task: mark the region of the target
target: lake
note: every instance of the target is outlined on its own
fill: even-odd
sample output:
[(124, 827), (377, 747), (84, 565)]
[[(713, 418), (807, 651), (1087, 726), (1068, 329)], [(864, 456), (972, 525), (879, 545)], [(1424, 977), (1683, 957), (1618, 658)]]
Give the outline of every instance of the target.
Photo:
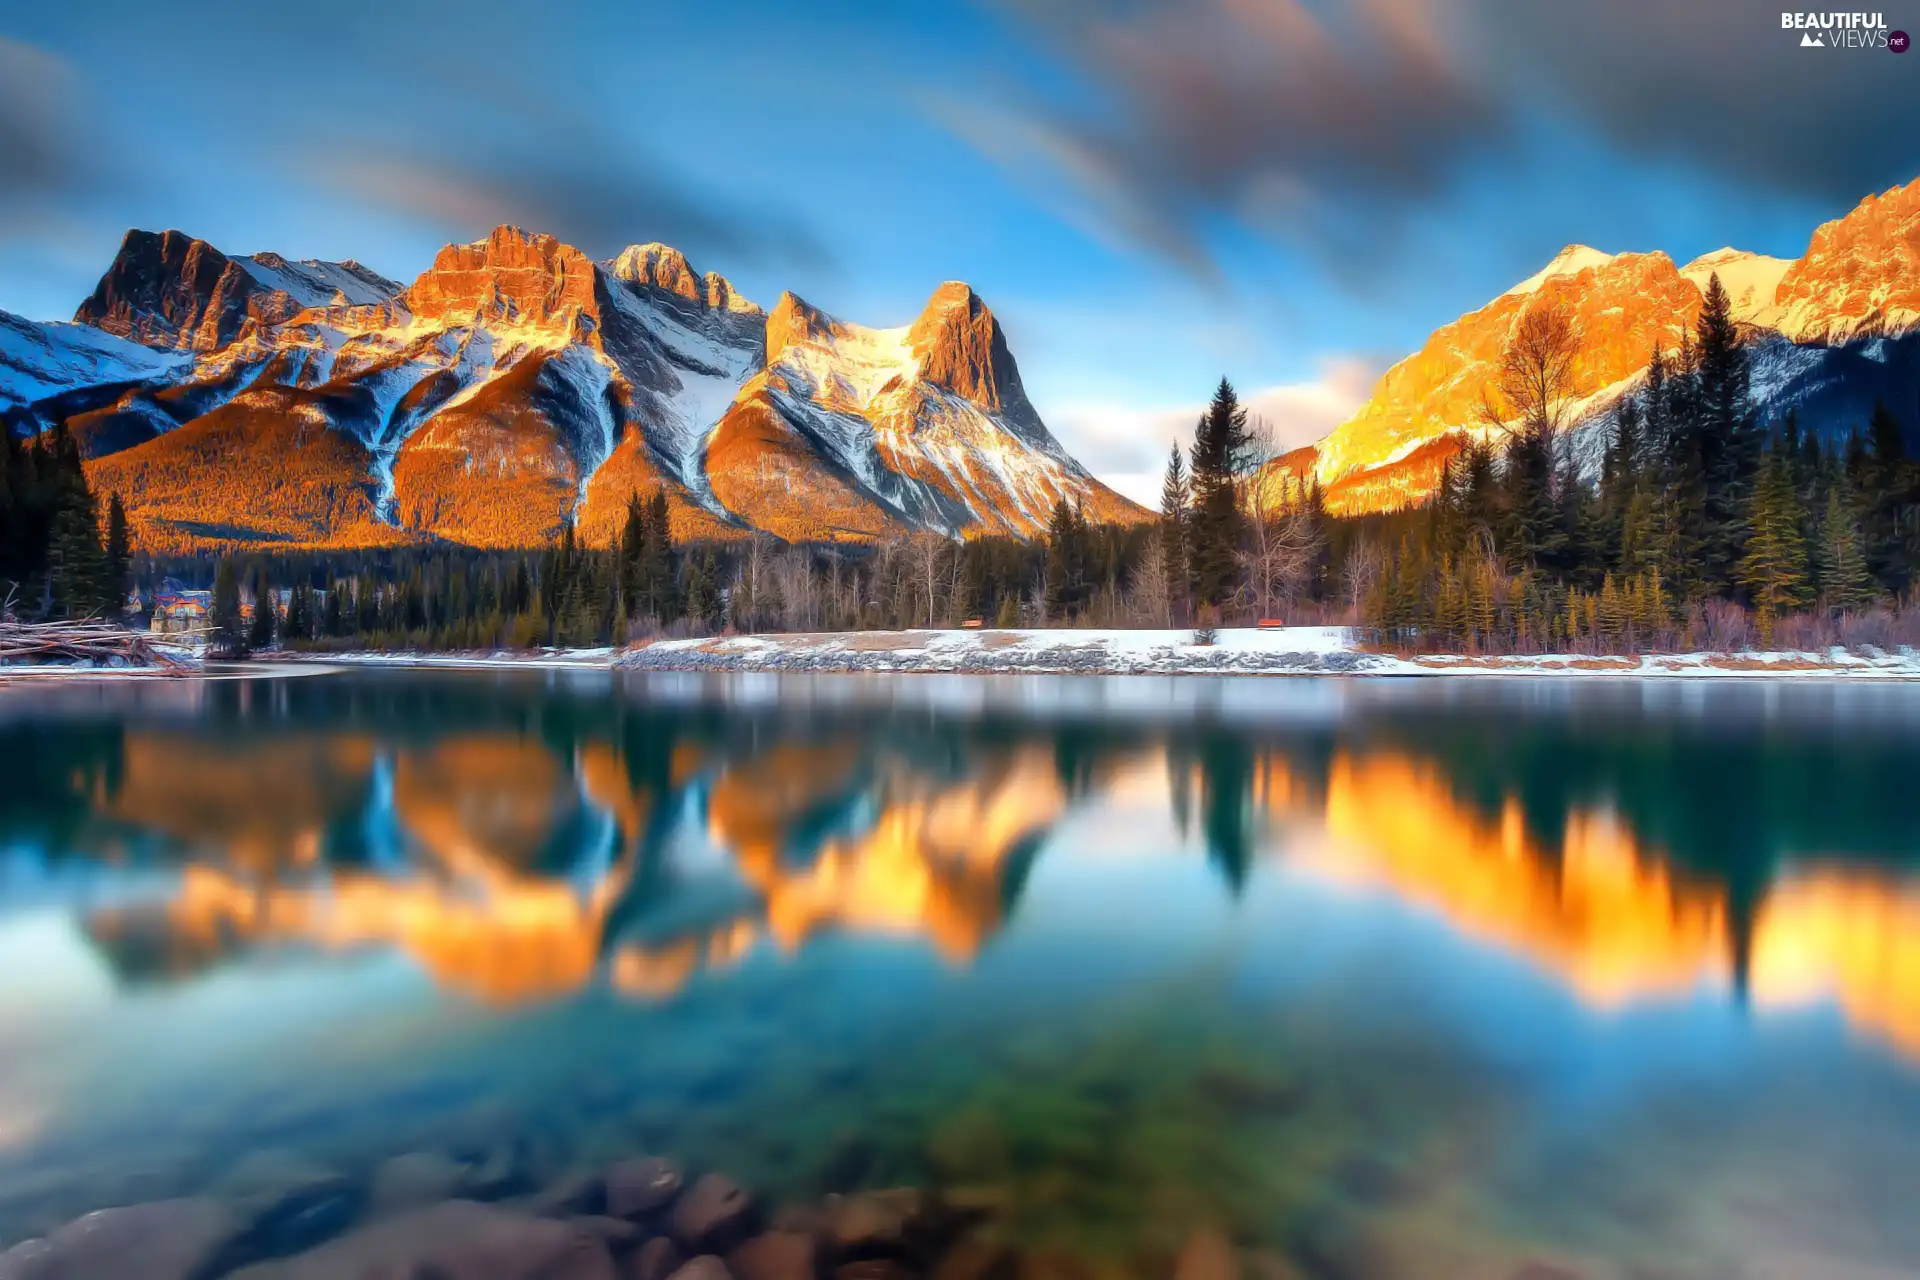
[(643, 1152), (735, 1177), (770, 1206), (865, 1188), (923, 1187), (993, 1207), (986, 1231), (1027, 1276), (1166, 1276), (1197, 1233), (1224, 1240), (1251, 1276), (1568, 1278), (1877, 1277), (1920, 1271), (1920, 824), (1915, 818), (1920, 686), (1654, 681), (689, 676), (392, 670), (10, 689), (0, 701), (0, 1249), (99, 1207), (229, 1193), (263, 1162), (297, 1162), (361, 1182), (401, 1153), (435, 1152), (523, 1187)]

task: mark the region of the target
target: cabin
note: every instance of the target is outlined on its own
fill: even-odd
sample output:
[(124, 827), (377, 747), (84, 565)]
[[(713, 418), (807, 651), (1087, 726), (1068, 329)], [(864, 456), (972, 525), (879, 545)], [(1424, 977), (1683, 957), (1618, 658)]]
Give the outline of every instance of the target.
[(153, 634), (178, 634), (206, 629), (212, 592), (203, 590), (162, 590), (153, 595), (149, 632)]

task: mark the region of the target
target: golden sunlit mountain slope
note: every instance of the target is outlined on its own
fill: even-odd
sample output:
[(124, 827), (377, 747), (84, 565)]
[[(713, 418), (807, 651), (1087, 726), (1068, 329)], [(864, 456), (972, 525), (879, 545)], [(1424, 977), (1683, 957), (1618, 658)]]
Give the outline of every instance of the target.
[[(1661, 252), (1609, 254), (1572, 244), (1534, 275), (1487, 304), (1435, 330), (1419, 351), (1388, 368), (1361, 409), (1314, 446), (1273, 463), (1275, 475), (1317, 477), (1337, 515), (1382, 511), (1422, 503), (1437, 487), (1440, 466), (1466, 434), (1495, 437), (1480, 414), (1483, 397), (1493, 386), (1500, 352), (1523, 315), (1540, 308), (1561, 308), (1572, 320), (1580, 345), (1568, 388), (1569, 416), (1591, 435), (1623, 393), (1639, 383), (1655, 346), (1672, 352), (1695, 324), (1708, 281), (1718, 275), (1754, 354), (1754, 397), (1763, 416), (1796, 409), (1802, 426), (1832, 439), (1859, 425), (1876, 397), (1889, 395), (1904, 406), (1920, 389), (1910, 338), (1920, 321), (1920, 180), (1866, 199), (1846, 216), (1818, 227), (1801, 259), (1788, 261), (1724, 248), (1680, 267)], [(1866, 350), (1859, 345), (1874, 339), (1903, 340), (1900, 353)], [(1583, 457), (1599, 456), (1586, 441), (1576, 446)]]

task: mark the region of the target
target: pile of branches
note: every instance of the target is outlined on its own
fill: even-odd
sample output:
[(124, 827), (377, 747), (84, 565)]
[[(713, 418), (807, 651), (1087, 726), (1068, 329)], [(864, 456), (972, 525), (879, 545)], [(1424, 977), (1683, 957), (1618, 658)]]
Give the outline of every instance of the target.
[(95, 667), (151, 667), (186, 670), (190, 664), (152, 645), (145, 634), (103, 621), (23, 622), (0, 617), (0, 666), (91, 663)]

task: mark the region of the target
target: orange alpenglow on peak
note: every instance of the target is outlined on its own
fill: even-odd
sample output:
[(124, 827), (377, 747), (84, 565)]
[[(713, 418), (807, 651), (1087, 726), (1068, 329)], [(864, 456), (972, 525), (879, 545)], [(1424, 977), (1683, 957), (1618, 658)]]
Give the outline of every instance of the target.
[[(1274, 463), (1278, 475), (1318, 478), (1333, 514), (1354, 515), (1420, 505), (1436, 491), (1443, 463), (1470, 437), (1494, 438), (1479, 414), (1508, 335), (1532, 307), (1567, 310), (1582, 341), (1568, 394), (1575, 457), (1596, 466), (1604, 433), (1621, 398), (1641, 386), (1655, 346), (1672, 352), (1696, 324), (1705, 291), (1717, 276), (1750, 350), (1763, 420), (1794, 411), (1802, 428), (1830, 443), (1842, 442), (1869, 414), (1876, 400), (1911, 403), (1911, 348), (1920, 348), (1920, 184), (1918, 180), (1865, 199), (1846, 215), (1817, 227), (1800, 259), (1785, 259), (1724, 246), (1679, 267), (1663, 252), (1611, 254), (1586, 245), (1568, 244), (1537, 272), (1484, 305), (1435, 330), (1420, 350), (1387, 369), (1363, 407), (1315, 446), (1312, 455)], [(1897, 351), (1862, 352), (1859, 345), (1877, 340), (1901, 343)]]
[[(601, 262), (555, 236), (505, 224), (475, 242), (447, 245), (405, 289), (355, 263), (296, 261), (269, 252), (235, 259), (180, 233), (131, 233), (77, 319), (130, 342), (121, 358), (73, 360), (21, 384), (53, 392), (7, 410), (42, 429), (64, 422), (79, 441), (93, 480), (123, 497), (137, 548), (157, 553), (273, 546), (278, 549), (400, 545), (431, 539), (482, 547), (532, 547), (550, 542), (571, 519), (591, 545), (611, 544), (630, 500), (665, 493), (676, 538), (724, 540), (761, 532), (792, 541), (867, 542), (907, 533), (1039, 535), (1063, 498), (1095, 520), (1137, 523), (1150, 515), (1094, 479), (1052, 436), (1024, 394), (1006, 333), (968, 285), (943, 283), (909, 326), (880, 330), (837, 319), (788, 292), (766, 313), (717, 272), (702, 273), (674, 246), (640, 242)], [(79, 346), (43, 325), (49, 358)]]

